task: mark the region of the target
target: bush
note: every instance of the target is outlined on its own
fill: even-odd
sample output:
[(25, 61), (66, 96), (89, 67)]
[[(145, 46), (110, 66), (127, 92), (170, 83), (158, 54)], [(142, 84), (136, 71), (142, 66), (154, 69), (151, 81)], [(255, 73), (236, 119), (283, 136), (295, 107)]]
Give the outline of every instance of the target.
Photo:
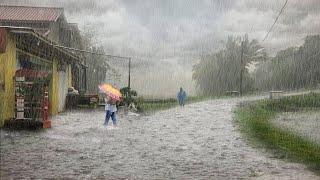
[(122, 106), (123, 105), (129, 106), (131, 103), (135, 103), (136, 105), (135, 101), (135, 97), (137, 97), (137, 95), (138, 95), (136, 91), (131, 89), (132, 88), (127, 87), (121, 88), (120, 91), (123, 96)]

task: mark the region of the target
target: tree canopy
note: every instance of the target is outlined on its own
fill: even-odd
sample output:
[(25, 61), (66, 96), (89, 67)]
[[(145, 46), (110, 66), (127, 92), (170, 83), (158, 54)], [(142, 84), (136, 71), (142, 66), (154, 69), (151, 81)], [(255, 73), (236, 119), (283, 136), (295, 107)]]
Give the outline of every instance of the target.
[[(264, 50), (260, 44), (255, 40), (249, 41), (248, 36), (243, 37), (245, 38), (237, 37), (229, 37), (226, 43), (225, 48), (214, 54), (208, 56), (202, 57), (200, 62), (194, 66), (193, 71), (193, 78), (196, 82), (198, 89), (204, 94), (221, 94), (226, 92), (224, 91), (230, 91), (239, 90), (241, 81), (240, 77), (241, 67), (243, 71), (242, 85), (244, 93), (253, 89), (253, 83), (249, 73), (249, 69), (248, 65), (255, 61), (259, 61), (266, 58), (266, 54)], [(241, 60), (241, 53), (242, 55), (242, 63)]]
[[(314, 88), (320, 86), (320, 35), (314, 35), (312, 36), (307, 36), (303, 45), (299, 47), (292, 47), (279, 51), (275, 57), (268, 57), (262, 46), (255, 40), (249, 40), (247, 35), (242, 39), (238, 37), (229, 37), (224, 48), (216, 53), (202, 57), (200, 62), (193, 67), (193, 78), (196, 82), (197, 86), (202, 93), (211, 95), (218, 94), (222, 94), (228, 91), (239, 91), (241, 82), (240, 73), (243, 68), (243, 75), (242, 82), (243, 92), (248, 92), (254, 90), (258, 90), (262, 91), (269, 90), (292, 90), (304, 88)], [(258, 65), (255, 67), (253, 73), (249, 71), (250, 69), (249, 65), (256, 61)], [(241, 53), (243, 57), (241, 64)]]
[(307, 36), (303, 45), (299, 47), (291, 47), (284, 50), (278, 52), (276, 56), (272, 58), (268, 61), (260, 64), (257, 69), (254, 75), (256, 87), (261, 90), (268, 90), (272, 89), (283, 90), (291, 90), (305, 88), (314, 88), (318, 86), (320, 82), (320, 35), (316, 35), (312, 36)]

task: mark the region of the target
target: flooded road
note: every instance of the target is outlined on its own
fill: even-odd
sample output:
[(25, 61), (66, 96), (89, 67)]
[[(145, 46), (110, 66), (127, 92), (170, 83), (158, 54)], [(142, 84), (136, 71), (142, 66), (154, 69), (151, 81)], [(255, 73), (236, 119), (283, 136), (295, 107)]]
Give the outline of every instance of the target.
[(159, 112), (149, 116), (140, 116), (136, 114), (119, 115), (119, 128), (103, 128), (104, 113), (102, 110), (88, 111), (78, 111), (68, 112), (55, 117), (53, 121), (53, 128), (42, 132), (17, 132), (1, 131), (1, 173), (2, 179), (23, 178), (46, 178), (99, 179), (237, 179), (241, 178), (266, 179), (320, 179), (319, 177), (307, 170), (303, 165), (285, 162), (274, 158), (267, 153), (250, 147), (241, 136), (233, 122), (232, 110), (241, 99), (222, 99), (207, 101), (188, 105), (183, 108), (179, 107)]

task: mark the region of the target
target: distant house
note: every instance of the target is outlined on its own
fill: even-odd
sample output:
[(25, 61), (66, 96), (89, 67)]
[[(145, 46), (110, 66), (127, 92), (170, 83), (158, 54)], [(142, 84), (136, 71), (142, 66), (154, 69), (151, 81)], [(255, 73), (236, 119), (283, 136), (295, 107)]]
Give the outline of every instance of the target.
[(15, 92), (14, 85), (14, 78), (17, 71), (23, 69), (31, 69), (37, 71), (45, 71), (51, 73), (50, 88), (50, 100), (51, 114), (56, 114), (64, 109), (67, 92), (67, 88), (72, 86), (81, 92), (86, 92), (86, 66), (83, 57), (74, 53), (59, 47), (60, 45), (76, 48), (82, 48), (81, 37), (78, 29), (75, 24), (67, 23), (62, 8), (37, 7), (15, 6), (6, 6), (0, 5), (0, 104), (0, 126), (3, 124), (3, 119), (6, 120), (14, 117), (14, 111), (15, 101), (14, 96)]

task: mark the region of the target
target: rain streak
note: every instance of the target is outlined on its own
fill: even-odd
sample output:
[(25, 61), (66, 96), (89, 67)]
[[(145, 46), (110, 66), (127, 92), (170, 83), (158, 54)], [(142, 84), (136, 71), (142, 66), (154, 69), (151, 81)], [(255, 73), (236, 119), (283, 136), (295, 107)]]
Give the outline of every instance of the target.
[(180, 0), (117, 0), (0, 0), (0, 179), (298, 179), (315, 180), (320, 178), (320, 0), (218, 0), (214, 1)]

